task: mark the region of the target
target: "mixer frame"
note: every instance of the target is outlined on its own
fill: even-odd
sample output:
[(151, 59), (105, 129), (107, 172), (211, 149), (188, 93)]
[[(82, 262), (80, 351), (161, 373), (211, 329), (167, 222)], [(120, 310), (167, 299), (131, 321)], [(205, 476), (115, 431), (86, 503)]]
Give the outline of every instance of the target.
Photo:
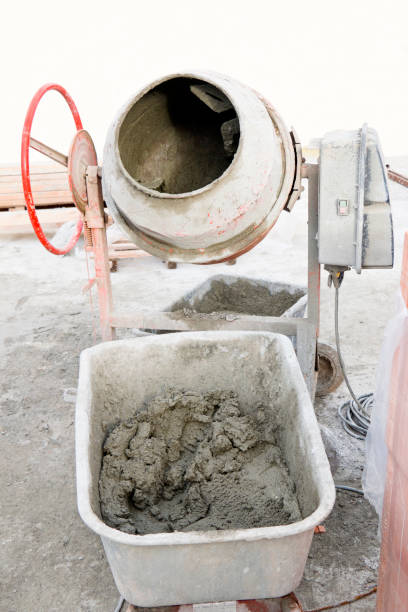
[(317, 164), (303, 163), (301, 170), (301, 177), (308, 180), (308, 295), (307, 318), (285, 318), (266, 316), (243, 315), (239, 314), (221, 319), (217, 316), (202, 313), (183, 315), (179, 312), (158, 312), (140, 311), (125, 313), (114, 310), (110, 273), (111, 275), (106, 232), (107, 220), (102, 193), (101, 180), (102, 170), (97, 166), (87, 166), (85, 173), (86, 178), (87, 200), (84, 212), (84, 228), (87, 250), (93, 253), (95, 269), (95, 278), (89, 283), (88, 288), (96, 284), (98, 295), (100, 324), (102, 341), (114, 340), (116, 328), (132, 328), (175, 331), (243, 330), (248, 331), (269, 331), (296, 337), (296, 345), (297, 357), (311, 397), (314, 397), (318, 372), (317, 353), (317, 343), (319, 331), (320, 287), (320, 266), (318, 258), (317, 233), (318, 227), (318, 198), (319, 168)]
[[(318, 370), (317, 343), (319, 332), (320, 289), (320, 269), (317, 240), (318, 226), (318, 214), (319, 164), (303, 163), (300, 143), (292, 129), (291, 136), (296, 161), (294, 182), (286, 207), (290, 211), (299, 195), (301, 179), (308, 179), (308, 287), (307, 318), (282, 318), (274, 316), (260, 316), (237, 314), (220, 318), (218, 313), (213, 314), (170, 312), (138, 312), (124, 313), (115, 310), (113, 303), (110, 263), (106, 231), (108, 216), (105, 211), (101, 184), (102, 170), (97, 164), (96, 152), (90, 134), (83, 129), (80, 117), (74, 102), (66, 90), (58, 84), (48, 83), (39, 89), (33, 98), (27, 112), (24, 125), (21, 148), (22, 183), (28, 211), (34, 230), (43, 245), (53, 254), (65, 254), (76, 244), (83, 227), (86, 251), (93, 253), (95, 276), (89, 280), (86, 289), (90, 290), (96, 284), (98, 295), (101, 336), (103, 341), (114, 340), (116, 328), (132, 328), (173, 331), (207, 331), (212, 330), (235, 331), (270, 331), (296, 338), (297, 357), (310, 394), (313, 400), (315, 394)], [(57, 250), (46, 238), (36, 214), (30, 180), (29, 153), (31, 147), (68, 168), (68, 177), (73, 199), (80, 213), (74, 234), (65, 248)], [(63, 96), (72, 114), (77, 129), (68, 157), (31, 137), (31, 127), (40, 100), (49, 90), (55, 90)]]

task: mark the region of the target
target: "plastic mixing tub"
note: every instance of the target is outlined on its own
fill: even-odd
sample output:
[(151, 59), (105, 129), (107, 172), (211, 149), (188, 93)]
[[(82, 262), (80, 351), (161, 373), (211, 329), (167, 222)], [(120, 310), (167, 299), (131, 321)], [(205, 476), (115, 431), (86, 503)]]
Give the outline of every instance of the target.
[[(258, 332), (195, 332), (173, 334), (105, 343), (83, 351), (81, 358), (76, 415), (76, 443), (77, 489), (79, 513), (86, 524), (101, 537), (118, 590), (129, 603), (147, 607), (182, 604), (281, 597), (294, 590), (301, 581), (315, 526), (321, 523), (331, 511), (335, 497), (334, 485), (311, 401), (292, 346), (288, 338), (278, 334)], [(269, 417), (276, 423), (279, 444), (295, 486), (303, 520), (288, 525), (246, 529), (130, 535), (107, 526), (101, 519), (98, 485), (106, 426), (127, 418), (155, 396), (164, 392), (169, 386), (176, 389), (193, 389), (199, 392), (214, 390), (234, 390), (238, 395), (243, 412), (251, 415), (260, 403), (269, 408)]]

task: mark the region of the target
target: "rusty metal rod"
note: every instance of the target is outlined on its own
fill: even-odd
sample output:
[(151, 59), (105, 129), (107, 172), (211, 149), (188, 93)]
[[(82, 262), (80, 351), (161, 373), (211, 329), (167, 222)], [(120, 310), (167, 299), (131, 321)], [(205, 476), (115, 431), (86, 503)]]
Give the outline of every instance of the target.
[(377, 585), (367, 592), (360, 594), (351, 599), (345, 601), (311, 610), (307, 610), (304, 612), (322, 612), (327, 610), (331, 610), (348, 605), (367, 597), (377, 592)]
[(127, 314), (118, 313), (111, 316), (110, 321), (111, 326), (117, 328), (128, 328), (157, 329), (175, 331), (199, 331), (222, 330), (271, 331), (288, 335), (297, 335), (297, 331), (314, 327), (307, 319), (257, 316), (253, 315), (227, 315), (221, 319), (216, 315), (197, 313), (185, 315), (183, 311), (169, 312), (157, 312), (141, 311)]
[(398, 183), (407, 188), (408, 188), (408, 177), (397, 172), (391, 169), (389, 165), (387, 164), (386, 166), (387, 170), (388, 178), (393, 181)]
[(66, 167), (68, 166), (68, 156), (65, 155), (48, 146), (34, 138), (30, 136), (30, 147), (49, 157), (50, 158)]

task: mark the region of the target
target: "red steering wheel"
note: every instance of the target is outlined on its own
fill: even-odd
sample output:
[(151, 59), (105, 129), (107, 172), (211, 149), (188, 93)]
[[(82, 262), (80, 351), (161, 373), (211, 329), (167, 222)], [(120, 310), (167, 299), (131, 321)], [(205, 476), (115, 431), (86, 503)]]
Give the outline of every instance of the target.
[(21, 145), (21, 170), (23, 190), (29, 216), (34, 230), (40, 241), (47, 250), (56, 255), (63, 255), (69, 252), (78, 240), (81, 234), (83, 226), (82, 214), (79, 217), (74, 234), (68, 243), (65, 248), (59, 249), (55, 247), (48, 241), (40, 224), (36, 211), (32, 193), (30, 176), (29, 161), (29, 148), (31, 147), (51, 157), (63, 165), (67, 166), (68, 161), (67, 157), (57, 152), (36, 140), (31, 137), (31, 127), (38, 104), (45, 93), (51, 90), (56, 90), (63, 96), (71, 111), (77, 131), (82, 130), (82, 123), (77, 109), (73, 100), (66, 90), (60, 85), (53, 83), (49, 83), (44, 85), (36, 92), (28, 108), (24, 124)]

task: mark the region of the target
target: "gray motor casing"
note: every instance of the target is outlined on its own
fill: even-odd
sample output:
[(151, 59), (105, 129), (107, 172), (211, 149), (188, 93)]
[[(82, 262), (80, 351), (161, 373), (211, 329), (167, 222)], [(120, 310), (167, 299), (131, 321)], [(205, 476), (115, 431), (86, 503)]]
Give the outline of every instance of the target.
[(361, 130), (335, 131), (327, 133), (320, 142), (319, 223), (318, 237), (319, 255), (319, 262), (328, 266), (353, 267), (359, 274), (363, 268), (388, 268), (393, 266), (393, 235), (391, 211), (385, 165), (378, 137), (375, 130), (364, 125)]

